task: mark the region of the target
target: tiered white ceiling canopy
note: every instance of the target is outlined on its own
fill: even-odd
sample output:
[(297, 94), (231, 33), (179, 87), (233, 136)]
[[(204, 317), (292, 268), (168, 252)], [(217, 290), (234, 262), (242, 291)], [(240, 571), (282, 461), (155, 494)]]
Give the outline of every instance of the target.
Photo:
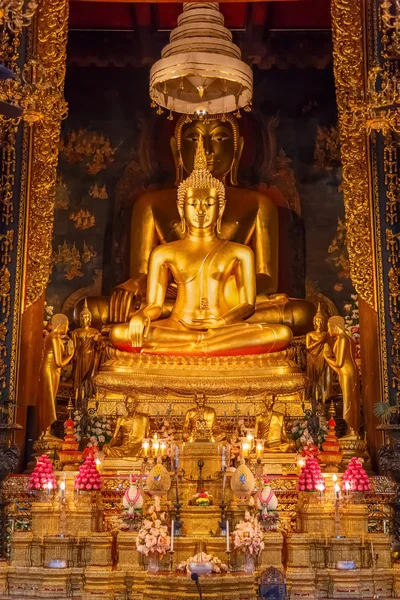
[(227, 113), (247, 107), (251, 104), (253, 84), (253, 76), (251, 68), (241, 60), (241, 51), (232, 41), (232, 34), (224, 25), (224, 19), (217, 2), (191, 2), (184, 4), (183, 12), (178, 18), (178, 26), (170, 33), (170, 43), (163, 49), (161, 58), (153, 65), (150, 75), (150, 96), (154, 104), (175, 112), (189, 115)]

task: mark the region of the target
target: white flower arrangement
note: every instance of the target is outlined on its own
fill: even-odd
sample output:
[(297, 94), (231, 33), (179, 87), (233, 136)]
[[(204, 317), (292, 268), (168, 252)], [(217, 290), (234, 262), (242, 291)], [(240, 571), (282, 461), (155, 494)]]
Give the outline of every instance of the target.
[(257, 517), (256, 515), (251, 515), (247, 510), (244, 519), (237, 524), (232, 534), (234, 547), (237, 550), (248, 555), (257, 556), (264, 549), (263, 532)]
[(207, 554), (203, 552), (200, 552), (195, 555), (183, 561), (178, 565), (177, 570), (180, 571), (185, 571), (190, 574), (189, 563), (208, 563), (208, 562), (212, 564), (212, 572), (216, 573), (227, 572), (229, 567), (218, 558)]
[[(86, 447), (97, 447), (101, 448), (104, 444), (109, 442), (112, 437), (112, 420), (108, 417), (95, 415), (89, 420), (88, 429), (89, 441)], [(82, 415), (79, 411), (75, 411), (73, 416), (74, 424), (74, 431), (75, 439), (80, 443), (82, 436), (82, 432), (80, 424)]]
[[(294, 441), (298, 451), (304, 451), (315, 445), (308, 427), (308, 419), (304, 418), (303, 420), (297, 420), (292, 428), (291, 437)], [(324, 417), (319, 417), (318, 446), (320, 450), (328, 432), (327, 422)]]
[(148, 517), (145, 518), (139, 531), (136, 540), (136, 546), (139, 553), (144, 555), (159, 554), (161, 557), (169, 551), (171, 538), (168, 533), (168, 527), (166, 523), (165, 512), (160, 512), (160, 500), (156, 496), (154, 504), (150, 507)]

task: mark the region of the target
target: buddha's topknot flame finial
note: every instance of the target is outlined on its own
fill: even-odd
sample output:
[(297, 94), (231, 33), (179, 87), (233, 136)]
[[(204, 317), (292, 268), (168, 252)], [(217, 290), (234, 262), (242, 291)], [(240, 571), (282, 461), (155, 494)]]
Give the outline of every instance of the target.
[(197, 143), (196, 151), (194, 161), (194, 169), (196, 170), (200, 170), (207, 169), (207, 162), (203, 141), (203, 137), (200, 133), (199, 138), (199, 139)]

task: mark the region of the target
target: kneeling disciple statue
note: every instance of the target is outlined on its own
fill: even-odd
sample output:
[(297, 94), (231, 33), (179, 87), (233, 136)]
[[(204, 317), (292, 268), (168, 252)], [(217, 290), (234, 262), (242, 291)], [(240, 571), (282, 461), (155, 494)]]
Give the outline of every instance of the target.
[[(218, 238), (225, 205), (225, 186), (209, 172), (201, 136), (197, 148), (193, 173), (178, 187), (178, 207), (184, 239), (157, 246), (151, 253), (149, 267), (147, 291), (147, 304), (133, 315), (129, 322), (113, 326), (110, 332), (111, 343), (118, 349), (127, 352), (139, 352), (152, 354), (201, 356), (210, 355), (245, 355), (283, 351), (292, 341), (292, 331), (288, 326), (281, 324), (253, 323), (245, 322), (255, 314), (256, 289), (255, 265), (253, 251), (247, 246)], [(171, 274), (177, 285), (177, 296), (170, 317), (161, 319), (168, 284)]]
[(126, 401), (126, 405), (127, 415), (118, 417), (115, 430), (112, 438), (109, 443), (104, 446), (103, 449), (105, 456), (113, 458), (132, 458), (139, 457), (141, 454), (143, 440), (149, 436), (150, 428), (150, 423), (148, 415), (137, 411), (139, 401), (136, 396), (127, 396)]

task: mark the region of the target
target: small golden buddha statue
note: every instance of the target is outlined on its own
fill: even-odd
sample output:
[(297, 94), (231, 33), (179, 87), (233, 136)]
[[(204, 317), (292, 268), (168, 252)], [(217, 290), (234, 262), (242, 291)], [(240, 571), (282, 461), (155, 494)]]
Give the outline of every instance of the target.
[(333, 316), (328, 321), (328, 334), (335, 339), (333, 349), (326, 343), (324, 347), (324, 358), (328, 365), (338, 374), (339, 382), (343, 396), (343, 417), (348, 427), (347, 435), (358, 435), (360, 426), (360, 387), (359, 372), (356, 360), (356, 344), (353, 338), (346, 332), (344, 319), (340, 316)]
[(255, 435), (256, 439), (264, 440), (264, 452), (286, 452), (294, 450), (294, 442), (290, 441), (285, 430), (284, 419), (284, 415), (273, 410), (275, 399), (273, 395), (267, 394), (263, 400), (265, 405), (265, 411), (256, 417), (255, 430)]
[(91, 398), (95, 392), (93, 380), (101, 364), (104, 353), (104, 345), (101, 333), (96, 329), (91, 326), (92, 316), (85, 297), (85, 302), (84, 307), (80, 314), (80, 327), (72, 331), (71, 335), (75, 348), (73, 363), (73, 387), (78, 406), (80, 406), (84, 398)]
[[(197, 394), (193, 397), (197, 407), (188, 410), (185, 417), (182, 436), (183, 441), (194, 441), (198, 430), (198, 424), (200, 424), (200, 429), (205, 429), (209, 432), (212, 439), (211, 441), (219, 442), (225, 439), (225, 433), (219, 428), (217, 418), (216, 412), (214, 408), (206, 405), (206, 398), (205, 394), (197, 395)], [(202, 423), (204, 423), (204, 427), (202, 427)]]
[[(176, 167), (176, 185), (181, 184), (185, 174), (190, 174), (193, 170), (195, 155), (200, 137), (204, 140), (207, 168), (215, 178), (225, 183), (229, 180), (230, 186), (226, 188), (226, 207), (219, 220), (219, 239), (249, 245), (255, 250), (255, 283), (257, 298), (257, 309), (251, 318), (253, 322), (262, 323), (287, 324), (295, 335), (304, 335), (310, 330), (314, 311), (312, 303), (299, 299), (290, 299), (284, 294), (277, 294), (278, 280), (278, 215), (277, 208), (271, 198), (260, 190), (239, 188), (237, 177), (239, 164), (243, 149), (244, 142), (240, 134), (237, 120), (231, 115), (215, 115), (202, 120), (183, 116), (178, 119), (171, 145)], [(176, 209), (176, 189), (150, 190), (140, 197), (133, 206), (131, 221), (130, 278), (124, 283), (117, 286), (112, 294), (108, 319), (112, 323), (126, 322), (134, 311), (140, 306), (143, 299), (150, 300), (147, 296), (150, 254), (156, 246), (184, 238), (186, 233), (181, 227), (182, 217)], [(168, 315), (172, 308), (177, 289), (173, 284), (168, 286), (167, 299), (163, 307), (163, 314)], [(98, 303), (105, 300), (92, 298), (94, 310), (99, 311)]]
[(112, 438), (109, 443), (103, 446), (103, 451), (106, 457), (115, 458), (135, 458), (141, 455), (143, 440), (149, 436), (150, 428), (150, 423), (148, 415), (137, 411), (139, 403), (137, 396), (129, 394), (126, 398), (126, 416), (122, 416), (118, 417), (115, 430)]
[(315, 329), (306, 335), (307, 369), (307, 375), (311, 381), (311, 397), (324, 402), (332, 395), (332, 370), (325, 360), (324, 355), (324, 347), (325, 343), (329, 343), (329, 338), (326, 326), (326, 319), (321, 310), (319, 302), (317, 312), (314, 317), (313, 324)]
[[(147, 304), (133, 315), (129, 322), (114, 326), (110, 331), (110, 340), (114, 347), (125, 352), (138, 352), (154, 354), (199, 356), (212, 355), (241, 355), (277, 352), (285, 349), (292, 341), (292, 331), (288, 326), (280, 324), (252, 323), (248, 321), (255, 314), (256, 286), (256, 277), (253, 251), (247, 246), (218, 238), (225, 205), (225, 189), (222, 182), (214, 178), (208, 170), (204, 148), (200, 137), (193, 173), (178, 188), (178, 209), (181, 220), (181, 229), (184, 239), (158, 246), (151, 252), (147, 286)], [(162, 318), (168, 282), (171, 275), (177, 286), (177, 296), (169, 317)]]
[(69, 340), (66, 353), (63, 341), (67, 334), (69, 325), (67, 315), (61, 314), (54, 314), (51, 321), (52, 331), (45, 337), (43, 355), (39, 372), (39, 377), (38, 392), (36, 404), (38, 411), (38, 427), (40, 439), (45, 441), (55, 439), (50, 433), (50, 426), (57, 420), (56, 409), (56, 398), (59, 385), (62, 368), (68, 365), (73, 358), (74, 348), (72, 341)]

